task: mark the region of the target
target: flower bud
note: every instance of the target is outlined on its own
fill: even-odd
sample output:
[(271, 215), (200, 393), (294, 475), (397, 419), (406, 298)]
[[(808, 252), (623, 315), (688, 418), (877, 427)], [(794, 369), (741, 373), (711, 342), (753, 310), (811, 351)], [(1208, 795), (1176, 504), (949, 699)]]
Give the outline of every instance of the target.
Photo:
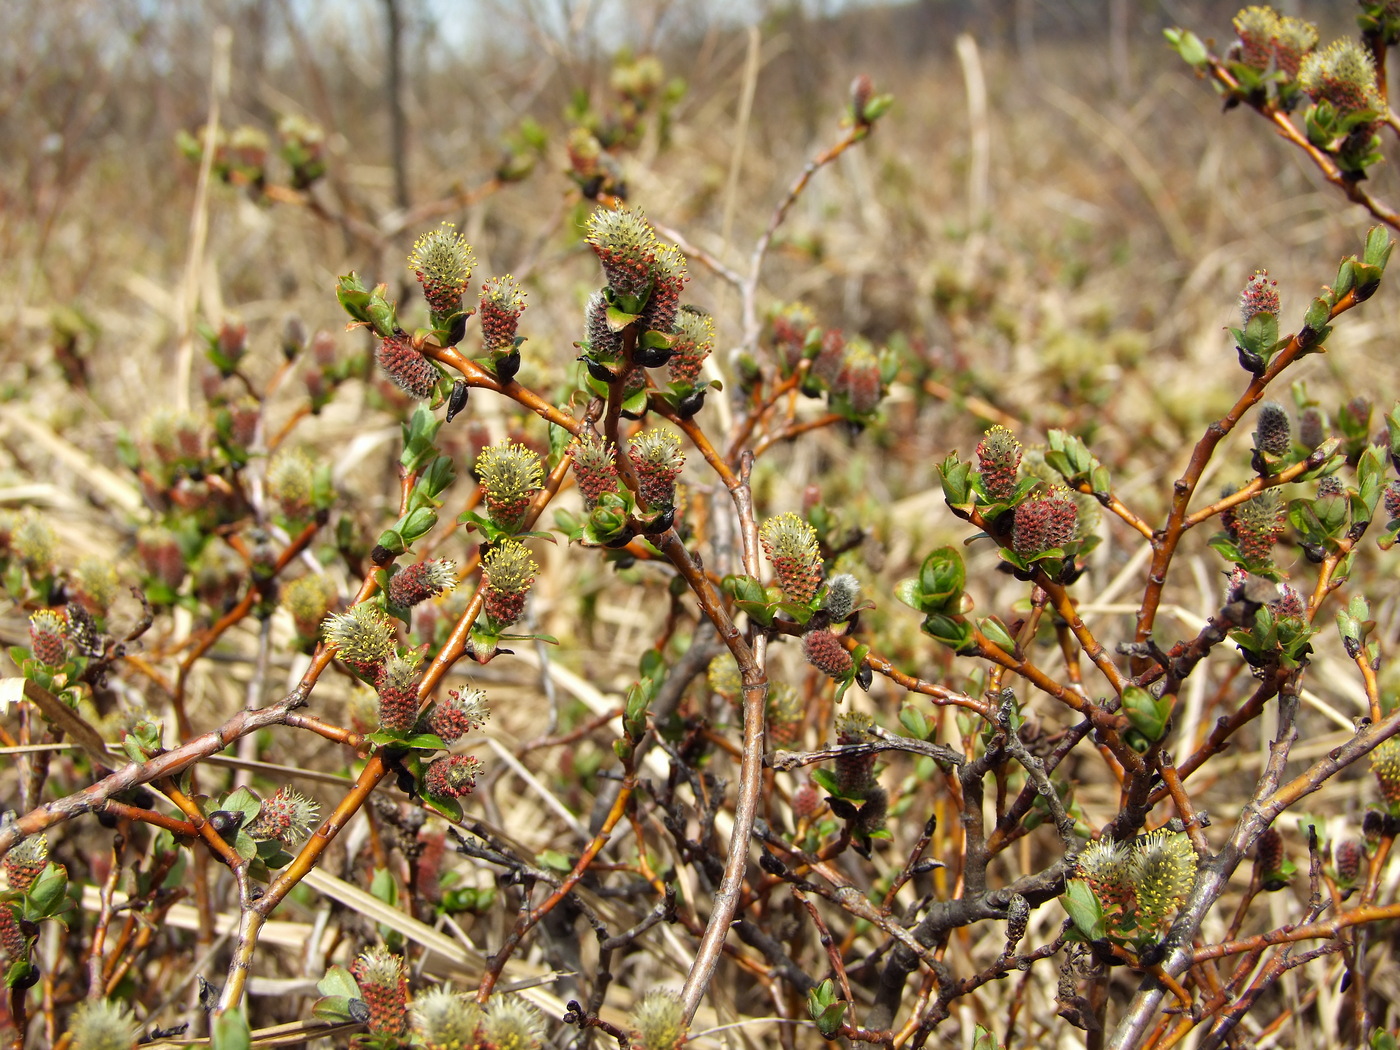
[(1295, 80), (1298, 76), (1303, 58), (1317, 46), (1318, 34), (1316, 25), (1291, 16), (1279, 17), (1277, 32), (1274, 39), (1274, 56), (1277, 69), (1290, 81)]
[(1196, 875), (1197, 857), (1186, 835), (1160, 829), (1140, 837), (1134, 843), (1128, 866), (1129, 877), (1135, 887), (1137, 902), (1135, 913), (1139, 926), (1149, 928), (1165, 924), (1186, 899)]
[(786, 512), (764, 522), (759, 533), (760, 541), (773, 567), (786, 599), (805, 604), (814, 598), (822, 578), (822, 563), (815, 528), (792, 512)]
[(843, 332), (838, 329), (829, 329), (822, 336), (820, 349), (811, 364), (811, 373), (829, 387), (833, 386), (839, 375), (845, 358), (846, 342)]
[(352, 607), (347, 613), (329, 615), (322, 623), (322, 635), (327, 645), (335, 649), (341, 660), (362, 669), (377, 669), (395, 650), (395, 630), (388, 617), (375, 605), (363, 602)]
[(1364, 110), (1385, 111), (1377, 86), (1376, 70), (1370, 53), (1355, 40), (1343, 38), (1335, 41), (1321, 51), (1315, 51), (1302, 58), (1298, 74), (1298, 83), (1314, 102), (1328, 101), (1342, 117)]
[(638, 496), (650, 509), (663, 509), (673, 505), (675, 497), (675, 480), (682, 471), (685, 460), (679, 436), (670, 430), (655, 427), (639, 433), (631, 440), (630, 459), (638, 481)]
[(10, 548), (33, 578), (48, 577), (53, 571), (57, 538), (53, 528), (35, 514), (25, 513), (14, 527), (10, 536)]
[(681, 308), (675, 327), (677, 338), (668, 366), (670, 380), (674, 383), (695, 383), (699, 377), (705, 360), (711, 353), (715, 344), (715, 329), (712, 317), (693, 307), (686, 306)]
[(847, 573), (841, 573), (828, 580), (822, 606), (832, 623), (840, 623), (849, 619), (853, 614), (856, 603), (860, 595), (860, 583), (854, 575)]
[(1006, 949), (1009, 954), (1024, 936), (1027, 930), (1030, 912), (1029, 902), (1022, 894), (1013, 892), (1008, 902), (1007, 907)]
[(482, 769), (481, 763), (472, 756), (450, 755), (436, 759), (429, 764), (424, 774), (424, 788), (429, 794), (450, 798), (460, 798), (470, 794), (474, 789), (477, 777)]
[[(841, 753), (835, 760), (835, 772), (840, 792), (843, 796), (862, 798), (875, 786), (874, 769), (876, 762), (876, 753), (870, 752), (862, 754)], [(858, 713), (845, 713), (837, 716), (835, 724), (838, 745), (845, 746), (869, 742), (876, 739), (873, 729), (873, 720), (870, 716)]]
[(830, 385), (832, 394), (845, 397), (856, 414), (867, 415), (874, 411), (883, 393), (880, 362), (869, 342), (862, 338), (853, 338), (846, 345), (838, 373)]
[(478, 689), (469, 689), (464, 692), (451, 689), (448, 699), (436, 701), (427, 720), (432, 731), (446, 743), (451, 744), (479, 728), (489, 719), (489, 712), (485, 703), (484, 693)]
[(480, 1032), (479, 1050), (540, 1050), (544, 1043), (545, 1031), (543, 1018), (538, 1009), (516, 994), (498, 994), (489, 999)]
[(1345, 891), (1353, 888), (1360, 879), (1362, 865), (1365, 855), (1364, 847), (1361, 842), (1352, 837), (1339, 842), (1335, 848), (1335, 867), (1338, 883)]
[(1135, 891), (1129, 875), (1129, 850), (1122, 844), (1107, 838), (1100, 838), (1086, 847), (1078, 857), (1077, 864), (1079, 874), (1088, 884), (1101, 904), (1107, 909), (1117, 906), (1126, 911), (1134, 906)]
[(1233, 508), (1232, 533), (1239, 550), (1250, 563), (1261, 564), (1271, 560), (1273, 546), (1282, 534), (1284, 525), (1284, 509), (1277, 489), (1270, 488), (1265, 490), (1243, 503)]
[(539, 456), (523, 444), (507, 443), (488, 446), (483, 449), (475, 464), (475, 470), (485, 490), (485, 499), (493, 522), (502, 529), (513, 532), (523, 527), (532, 499), (542, 489), (543, 469)]
[(483, 339), (483, 349), (491, 353), (507, 353), (515, 349), (516, 333), (518, 322), (526, 307), (525, 294), (513, 276), (507, 275), (500, 278), (491, 278), (483, 283), (480, 299), (479, 316)]
[(835, 635), (824, 629), (816, 629), (805, 634), (802, 641), (804, 656), (810, 664), (831, 678), (840, 680), (850, 675), (853, 659)]
[(810, 779), (803, 782), (793, 794), (792, 799), (792, 808), (794, 819), (798, 821), (809, 819), (815, 815), (821, 802), (820, 793), (816, 785)]
[(457, 583), (456, 564), (446, 559), (435, 559), (416, 563), (402, 569), (389, 580), (388, 599), (391, 604), (402, 607), (412, 607), (453, 589)]
[(790, 748), (800, 741), (805, 711), (805, 707), (799, 694), (792, 686), (784, 682), (770, 682), (766, 703), (766, 717), (769, 739), (773, 747)]
[(1015, 508), (1012, 533), (1012, 545), (1017, 554), (1028, 557), (1038, 555), (1050, 550), (1062, 547), (1073, 539), (1078, 522), (1077, 506), (1064, 490), (1053, 490), (1051, 493), (1024, 501)]
[(983, 489), (992, 502), (1005, 502), (1011, 499), (1016, 489), (1017, 473), (1023, 454), (1023, 446), (1008, 429), (1000, 425), (996, 425), (986, 431), (976, 450)]
[(1391, 520), (1400, 519), (1400, 481), (1391, 481), (1385, 490), (1383, 496), (1383, 507)]
[(1400, 806), (1400, 740), (1391, 737), (1379, 745), (1370, 754), (1370, 766), (1379, 786), (1383, 798), (1393, 808)]
[(140, 1030), (130, 1009), (126, 1004), (105, 999), (87, 999), (77, 1004), (70, 1017), (66, 1037), (69, 1050), (129, 1050), (136, 1045)]
[(509, 626), (517, 620), (523, 611), (525, 600), (538, 569), (525, 546), (513, 540), (503, 540), (492, 548), (483, 558), (483, 594), (486, 613), (501, 626)]
[(476, 1034), (482, 1019), (482, 1011), (468, 995), (455, 992), (445, 986), (436, 986), (415, 996), (410, 1004), (411, 1022), (416, 1039), (415, 1045), (421, 1044), (428, 1050), (462, 1050), (476, 1045)]
[(328, 612), (337, 595), (337, 589), (329, 577), (316, 573), (311, 573), (293, 580), (282, 588), (279, 596), (281, 605), (291, 614), (299, 634), (306, 638), (315, 637), (319, 625)]
[(276, 840), (289, 850), (299, 845), (308, 835), (319, 814), (319, 804), (288, 787), (284, 786), (271, 796), (264, 800), (256, 818), (246, 828), (249, 835), (256, 841)]
[(1272, 401), (1266, 401), (1260, 404), (1253, 436), (1254, 446), (1258, 451), (1277, 456), (1283, 456), (1289, 451), (1291, 440), (1291, 427), (1287, 412), (1282, 405)]
[(1277, 619), (1285, 618), (1302, 619), (1306, 613), (1306, 606), (1299, 592), (1291, 586), (1284, 584), (1279, 587), (1278, 597), (1267, 604)]
[(640, 298), (647, 295), (653, 284), (653, 272), (660, 246), (651, 227), (641, 212), (622, 207), (616, 209), (600, 208), (594, 211), (588, 220), (586, 240), (595, 252), (602, 266), (609, 286), (616, 294)]
[(407, 980), (403, 970), (402, 960), (383, 946), (376, 946), (368, 949), (357, 958), (351, 968), (369, 1012), (367, 1027), (371, 1034), (400, 1035), (407, 1029), (408, 1018), (407, 997)]
[(414, 273), (423, 289), (424, 296), (433, 314), (441, 318), (458, 311), (462, 308), (463, 295), (475, 263), (470, 247), (462, 236), (456, 233), (454, 223), (444, 222), (436, 229), (417, 238), (408, 259), (409, 269)]
[(1299, 440), (1309, 451), (1314, 450), (1320, 446), (1326, 437), (1324, 420), (1320, 411), (1315, 408), (1308, 408), (1301, 412), (1299, 426)]
[(604, 493), (616, 491), (618, 478), (613, 446), (605, 440), (590, 432), (585, 432), (571, 442), (568, 452), (573, 462), (573, 470), (586, 510), (592, 511), (598, 500)]
[(411, 732), (417, 722), (419, 701), (417, 689), (417, 671), (422, 655), (415, 650), (404, 654), (394, 652), (385, 661), (377, 682), (379, 727), (383, 731), (405, 734)]
[(432, 395), (440, 375), (436, 367), (414, 347), (408, 334), (397, 329), (393, 334), (379, 341), (375, 353), (379, 365), (395, 384), (411, 396), (423, 401)]
[(869, 75), (861, 73), (854, 78), (850, 87), (851, 112), (854, 119), (857, 123), (866, 123), (865, 116), (865, 109), (873, 94), (873, 83)]
[(306, 518), (311, 512), (317, 462), (310, 452), (304, 449), (283, 447), (274, 454), (267, 468), (267, 491), (287, 519), (296, 520)]
[(816, 325), (815, 315), (809, 307), (800, 303), (793, 303), (785, 306), (771, 317), (771, 327), (775, 348), (786, 372), (791, 372), (804, 358), (808, 334)]
[(48, 843), (46, 835), (39, 833), (24, 838), (5, 855), (3, 867), (10, 889), (20, 892), (28, 891), (48, 864)]
[(653, 989), (648, 991), (634, 1008), (631, 1017), (631, 1043), (638, 1050), (677, 1050), (686, 1041), (687, 1027), (684, 1018), (683, 1006), (678, 996), (669, 990)]
[(726, 651), (715, 656), (708, 664), (706, 676), (710, 690), (734, 706), (738, 703), (742, 690), (742, 679), (733, 655)]
[(77, 597), (90, 612), (103, 616), (116, 598), (119, 585), (119, 577), (111, 562), (98, 556), (86, 556), (78, 563), (72, 582)]
[(1240, 61), (1245, 65), (1260, 72), (1267, 70), (1273, 56), (1275, 39), (1278, 29), (1279, 17), (1272, 8), (1261, 6), (1251, 6), (1240, 11), (1232, 21), (1240, 42)]
[(601, 292), (595, 292), (589, 298), (585, 312), (585, 330), (584, 339), (593, 358), (598, 361), (613, 361), (622, 353), (622, 334), (610, 327), (607, 321), (608, 303)]
[(661, 245), (657, 251), (652, 270), (653, 274), (652, 290), (642, 314), (640, 326), (643, 330), (654, 330), (669, 334), (676, 320), (681, 292), (688, 279), (685, 256), (673, 245)]
[(49, 667), (60, 667), (66, 662), (68, 646), (66, 617), (60, 609), (41, 609), (31, 615), (29, 628), (32, 655), (37, 662)]
[(1277, 315), (1280, 308), (1280, 300), (1276, 281), (1270, 281), (1266, 270), (1261, 269), (1255, 272), (1246, 284), (1239, 301), (1243, 324), (1247, 325), (1252, 318), (1259, 314)]
[(1263, 885), (1266, 890), (1273, 892), (1287, 884), (1286, 878), (1282, 873), (1285, 857), (1285, 849), (1282, 835), (1276, 828), (1270, 827), (1261, 834), (1256, 846), (1257, 867), (1260, 873)]
[(153, 525), (140, 528), (136, 538), (136, 551), (148, 575), (173, 591), (178, 589), (186, 574), (186, 567), (182, 551), (174, 534), (165, 528)]

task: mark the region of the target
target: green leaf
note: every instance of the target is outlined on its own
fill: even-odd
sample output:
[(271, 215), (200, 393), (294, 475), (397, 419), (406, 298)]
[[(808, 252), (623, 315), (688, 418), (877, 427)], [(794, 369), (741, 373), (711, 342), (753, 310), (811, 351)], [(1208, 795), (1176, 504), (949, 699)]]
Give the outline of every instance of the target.
[(930, 731), (927, 719), (923, 713), (918, 708), (906, 705), (899, 712), (899, 722), (911, 736), (920, 740), (927, 740)]
[(614, 332), (620, 332), (629, 325), (637, 321), (640, 317), (640, 313), (629, 313), (615, 307), (609, 306), (606, 310), (605, 317), (608, 328)]
[(972, 499), (972, 464), (960, 462), (955, 451), (942, 461), (938, 467), (946, 502), (953, 508), (969, 506)]
[(238, 812), (243, 814), (245, 818), (245, 823), (254, 819), (261, 810), (262, 802), (257, 798), (245, 787), (239, 787), (223, 799), (216, 808), (223, 811)]
[(938, 614), (927, 616), (921, 625), (921, 630), (935, 640), (962, 654), (973, 647), (974, 627), (962, 620)]
[(1314, 349), (1323, 345), (1332, 328), (1327, 323), (1330, 317), (1330, 304), (1321, 298), (1314, 298), (1304, 316), (1304, 327), (1297, 335), (1298, 343), (1305, 349)]
[(409, 513), (403, 523), (400, 531), (407, 543), (411, 543), (423, 537), (436, 525), (438, 518), (436, 512), (428, 508), (420, 508)]
[(68, 881), (63, 869), (55, 864), (49, 862), (24, 897), (23, 918), (37, 922), (61, 913), (67, 909), (68, 903), (67, 897)]
[(463, 811), (458, 800), (450, 797), (437, 795), (424, 791), (421, 795), (424, 804), (453, 822), (460, 823), (463, 818)]
[(1079, 879), (1071, 879), (1066, 882), (1066, 891), (1059, 899), (1076, 927), (1089, 941), (1097, 941), (1105, 936), (1106, 930), (1102, 905), (1087, 882)]
[(371, 320), (368, 311), (371, 296), (357, 275), (352, 270), (351, 274), (340, 276), (337, 287), (337, 299), (348, 314), (357, 321), (368, 324)]
[(668, 349), (674, 346), (678, 337), (674, 334), (669, 334), (654, 330), (648, 330), (642, 334), (639, 340), (640, 347), (654, 349)]
[(845, 1001), (838, 998), (834, 982), (829, 977), (811, 989), (808, 994), (808, 1005), (809, 1015), (822, 1034), (828, 1038), (834, 1037), (839, 1030), (846, 1007)]
[(350, 1010), (350, 1000), (360, 998), (357, 987), (356, 994), (349, 996), (339, 995), (327, 996), (317, 1000), (312, 1006), (311, 1010), (313, 1017), (325, 1021), (335, 1023), (346, 1023), (354, 1020)]
[(387, 868), (376, 868), (373, 872), (370, 889), (371, 894), (378, 899), (393, 907), (398, 905), (399, 894), (397, 882)]
[(543, 868), (565, 874), (572, 871), (574, 864), (573, 860), (567, 855), (559, 851), (551, 849), (546, 849), (536, 855), (536, 862)]
[(1149, 742), (1156, 743), (1165, 733), (1170, 718), (1174, 697), (1168, 696), (1160, 700), (1153, 697), (1149, 691), (1139, 686), (1130, 685), (1124, 689), (1122, 701), (1124, 713), (1133, 728), (1137, 729)]
[(924, 612), (940, 611), (945, 612), (956, 611), (948, 607), (962, 596), (966, 579), (964, 562), (959, 551), (950, 545), (933, 550), (924, 560), (920, 569), (919, 583), (924, 604), (915, 607)]
[(923, 591), (920, 585), (920, 580), (913, 577), (908, 577), (897, 582), (894, 587), (894, 594), (897, 600), (903, 604), (917, 611), (924, 612), (923, 606)]
[(27, 958), (20, 958), (13, 961), (6, 971), (4, 983), (6, 988), (14, 988), (18, 984), (26, 980), (33, 972), (34, 968)]
[(1209, 53), (1203, 42), (1191, 31), (1178, 28), (1169, 28), (1164, 30), (1164, 35), (1170, 44), (1183, 60), (1194, 68), (1202, 69), (1208, 64)]
[(811, 779), (826, 791), (829, 795), (838, 796), (842, 794), (840, 786), (833, 771), (823, 768), (817, 768), (812, 770), (810, 775)]
[(869, 99), (863, 109), (862, 115), (866, 124), (873, 124), (885, 114), (894, 103), (894, 96), (890, 94), (879, 94)]
[(226, 1011), (214, 1017), (211, 1034), (213, 1050), (249, 1050), (251, 1043), (251, 1033), (244, 1009), (240, 1004), (238, 1008)]
[(989, 616), (978, 621), (978, 626), (986, 638), (1005, 652), (1013, 654), (1016, 650), (1016, 642), (1000, 619), (994, 616)]

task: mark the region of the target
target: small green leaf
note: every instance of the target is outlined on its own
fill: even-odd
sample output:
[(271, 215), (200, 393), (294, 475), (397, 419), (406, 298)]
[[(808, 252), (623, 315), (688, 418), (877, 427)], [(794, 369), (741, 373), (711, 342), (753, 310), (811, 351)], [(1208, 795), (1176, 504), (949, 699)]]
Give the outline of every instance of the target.
[(810, 775), (812, 780), (825, 790), (829, 795), (840, 796), (841, 792), (840, 786), (833, 772), (824, 768), (813, 769)]
[(567, 855), (559, 851), (547, 848), (536, 855), (536, 862), (543, 868), (566, 874), (573, 870), (574, 861)]
[(920, 740), (927, 740), (929, 733), (929, 725), (926, 717), (918, 708), (907, 705), (901, 708), (899, 715), (899, 722), (911, 736)]
[(978, 626), (986, 638), (1005, 652), (1014, 653), (1016, 649), (1016, 642), (999, 618), (992, 616), (978, 620)]
[(1165, 733), (1170, 717), (1173, 698), (1169, 696), (1159, 700), (1153, 697), (1149, 691), (1139, 686), (1130, 685), (1124, 689), (1122, 701), (1124, 713), (1131, 725), (1143, 735), (1149, 742), (1156, 743)]
[(612, 332), (620, 332), (628, 326), (639, 319), (640, 314), (623, 312), (625, 311), (611, 306), (606, 309), (605, 317), (607, 326)]
[(1201, 69), (1208, 65), (1209, 53), (1203, 42), (1191, 31), (1178, 28), (1169, 28), (1163, 31), (1165, 37), (1183, 60), (1194, 68)]
[(67, 896), (68, 882), (64, 869), (50, 862), (23, 897), (22, 918), (37, 922), (62, 913), (68, 906)]
[(1076, 928), (1090, 941), (1097, 941), (1105, 936), (1106, 930), (1102, 905), (1087, 882), (1079, 879), (1070, 879), (1066, 884), (1066, 890), (1060, 899)]
[(387, 868), (376, 868), (373, 873), (371, 882), (370, 891), (373, 896), (395, 908), (398, 903), (399, 895), (397, 882)]
[(245, 818), (245, 823), (254, 819), (261, 810), (262, 802), (254, 796), (247, 788), (239, 787), (223, 799), (216, 808), (225, 811), (242, 813)]
[(228, 1010), (214, 1018), (211, 1033), (213, 1050), (249, 1050), (251, 1043), (251, 1033), (246, 1015), (241, 1005), (236, 1009)]
[(327, 996), (319, 999), (313, 1004), (311, 1009), (312, 1015), (318, 1019), (333, 1023), (346, 1023), (354, 1020), (350, 1007), (351, 1000), (360, 998), (356, 988), (356, 994), (348, 996), (341, 995)]

